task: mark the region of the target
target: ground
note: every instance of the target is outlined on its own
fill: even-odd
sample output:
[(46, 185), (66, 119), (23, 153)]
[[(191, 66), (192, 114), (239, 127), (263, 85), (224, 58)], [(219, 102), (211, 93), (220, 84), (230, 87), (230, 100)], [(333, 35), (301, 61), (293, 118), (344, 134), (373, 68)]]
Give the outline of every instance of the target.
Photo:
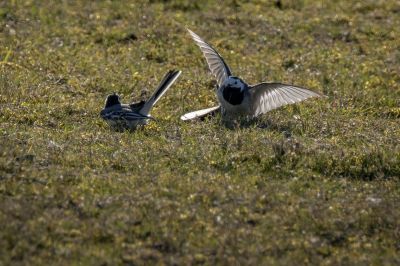
[[(400, 2), (394, 0), (382, 1), (290, 1), (191, 1), (187, 0), (113, 1), (12, 1), (0, 1), (0, 265), (35, 265), (202, 264), (243, 265), (354, 264), (392, 265), (400, 263)], [(214, 45), (236, 74), (252, 84), (263, 81), (278, 81), (306, 87), (326, 95), (326, 99), (312, 99), (303, 103), (274, 110), (246, 126), (230, 129), (223, 126), (218, 115), (201, 121), (183, 122), (178, 119), (185, 112), (212, 106), (216, 103), (215, 82), (200, 51), (186, 31), (186, 26)], [(182, 70), (182, 76), (157, 104), (152, 113), (157, 120), (137, 132), (113, 132), (99, 116), (106, 95), (117, 91), (125, 102), (147, 99), (167, 71), (174, 68)]]

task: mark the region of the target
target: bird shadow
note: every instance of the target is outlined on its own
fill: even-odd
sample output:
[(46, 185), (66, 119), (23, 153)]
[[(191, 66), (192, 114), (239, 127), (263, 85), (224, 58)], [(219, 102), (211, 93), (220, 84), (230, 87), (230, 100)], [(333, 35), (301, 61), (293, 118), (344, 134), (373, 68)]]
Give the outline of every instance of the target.
[(287, 138), (291, 138), (295, 126), (290, 123), (284, 123), (280, 122), (278, 123), (271, 119), (269, 119), (258, 117), (250, 119), (246, 119), (244, 118), (239, 120), (233, 121), (223, 121), (220, 113), (215, 111), (210, 113), (205, 116), (198, 118), (201, 121), (205, 121), (211, 119), (215, 119), (219, 120), (222, 125), (226, 128), (232, 130), (251, 128), (256, 128), (260, 129), (276, 131), (281, 133)]
[(237, 121), (231, 122), (222, 122), (225, 127), (232, 130), (238, 129), (255, 128), (266, 130), (270, 130), (279, 132), (281, 133), (287, 138), (291, 137), (293, 132), (294, 126), (286, 123), (278, 123), (270, 119), (266, 119), (254, 118), (255, 119)]

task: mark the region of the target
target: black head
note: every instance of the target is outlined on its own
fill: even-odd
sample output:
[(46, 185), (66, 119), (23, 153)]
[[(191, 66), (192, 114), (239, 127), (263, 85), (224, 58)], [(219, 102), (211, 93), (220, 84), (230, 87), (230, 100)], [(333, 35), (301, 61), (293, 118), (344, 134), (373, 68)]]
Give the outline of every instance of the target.
[(105, 104), (105, 108), (107, 108), (117, 104), (120, 104), (119, 97), (116, 93), (112, 94), (108, 96), (107, 97)]
[(241, 78), (234, 76), (229, 76), (228, 79), (228, 84), (229, 82), (232, 86), (234, 84), (238, 86), (241, 86), (242, 83), (243, 85), (246, 84)]

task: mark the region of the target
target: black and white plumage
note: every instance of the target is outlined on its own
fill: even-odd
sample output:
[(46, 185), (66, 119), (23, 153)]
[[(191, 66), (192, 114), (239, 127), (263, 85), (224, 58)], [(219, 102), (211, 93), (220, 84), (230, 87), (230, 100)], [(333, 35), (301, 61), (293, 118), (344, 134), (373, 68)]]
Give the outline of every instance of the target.
[(249, 85), (241, 79), (232, 75), (232, 72), (224, 60), (215, 49), (196, 34), (188, 29), (188, 31), (192, 38), (200, 48), (208, 64), (210, 70), (217, 80), (218, 85), (217, 94), (219, 105), (214, 107), (191, 112), (181, 116), (181, 120), (190, 120), (198, 117), (202, 117), (217, 110), (221, 109), (223, 121), (231, 121), (241, 117), (253, 118), (272, 110), (285, 105), (299, 102), (311, 97), (320, 97), (321, 95), (310, 90), (296, 86), (279, 83), (262, 83), (255, 85)]
[(136, 103), (128, 104), (122, 104), (117, 94), (108, 95), (106, 100), (104, 109), (100, 112), (100, 116), (115, 130), (122, 130), (126, 129), (133, 130), (140, 125), (145, 125), (149, 119), (153, 119), (150, 113), (151, 109), (155, 104), (164, 94), (171, 86), (174, 83), (181, 73), (181, 71), (173, 70), (167, 73), (151, 97), (146, 101), (141, 101)]

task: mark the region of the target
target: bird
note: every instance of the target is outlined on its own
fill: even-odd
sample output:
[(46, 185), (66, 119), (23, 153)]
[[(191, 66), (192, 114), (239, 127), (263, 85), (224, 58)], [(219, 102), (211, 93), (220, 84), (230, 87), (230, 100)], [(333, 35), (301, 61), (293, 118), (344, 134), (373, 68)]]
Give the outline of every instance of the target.
[(249, 85), (242, 79), (233, 75), (231, 70), (223, 58), (214, 48), (195, 33), (189, 29), (187, 29), (191, 37), (200, 48), (207, 62), (209, 68), (211, 72), (217, 80), (217, 86), (216, 93), (219, 104), (216, 106), (187, 113), (181, 116), (181, 120), (189, 120), (205, 116), (217, 112), (221, 112), (223, 122), (236, 122), (242, 118), (251, 119), (282, 106), (299, 102), (312, 97), (321, 97), (323, 95), (302, 87), (276, 82), (270, 83), (264, 82), (254, 85)]
[(136, 103), (126, 104), (122, 104), (119, 96), (115, 93), (107, 96), (105, 103), (104, 109), (101, 110), (100, 115), (109, 125), (113, 129), (118, 131), (129, 130), (135, 130), (139, 126), (146, 125), (149, 120), (155, 120), (150, 114), (152, 108), (177, 79), (181, 73), (181, 71), (175, 70), (170, 70), (164, 77), (152, 96), (146, 101), (141, 101)]

